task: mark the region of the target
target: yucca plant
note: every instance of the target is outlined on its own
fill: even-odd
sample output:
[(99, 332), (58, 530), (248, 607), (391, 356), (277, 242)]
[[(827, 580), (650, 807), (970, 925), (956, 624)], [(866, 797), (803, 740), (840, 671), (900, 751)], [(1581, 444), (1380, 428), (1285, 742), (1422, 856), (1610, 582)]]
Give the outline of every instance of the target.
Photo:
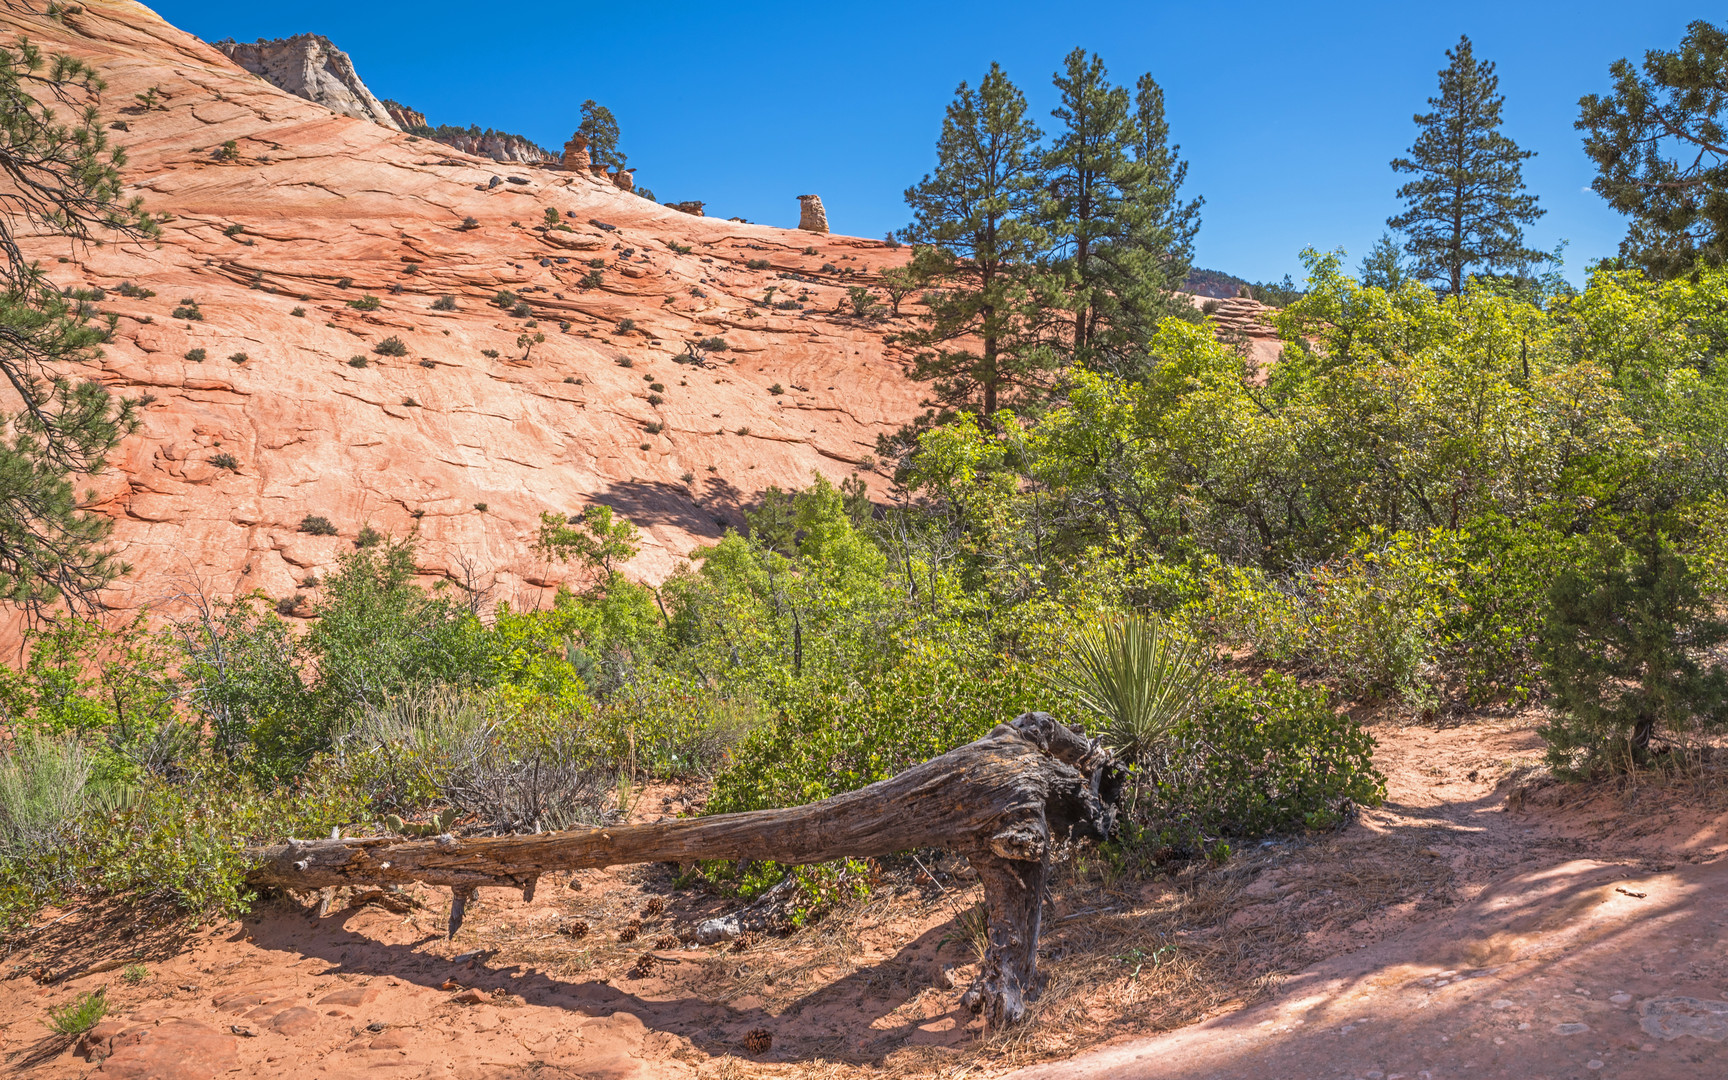
[(1102, 740), (1122, 761), (1131, 763), (1144, 761), (1157, 741), (1196, 709), (1204, 694), (1207, 673), (1198, 644), (1169, 630), (1157, 617), (1137, 615), (1104, 621), (1079, 634), (1069, 645), (1066, 654), (1046, 680), (1103, 721)]

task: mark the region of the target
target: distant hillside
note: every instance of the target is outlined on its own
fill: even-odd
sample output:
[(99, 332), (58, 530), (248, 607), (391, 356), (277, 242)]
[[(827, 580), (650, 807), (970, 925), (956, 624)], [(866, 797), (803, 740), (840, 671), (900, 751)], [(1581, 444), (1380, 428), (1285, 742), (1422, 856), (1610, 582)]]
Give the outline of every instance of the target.
[(1249, 289), (1248, 296), (1259, 303), (1272, 307), (1282, 307), (1303, 295), (1304, 291), (1287, 275), (1279, 282), (1266, 282), (1252, 283), (1242, 278), (1220, 271), (1194, 267), (1185, 280), (1181, 291), (1201, 297), (1219, 299), (1240, 297), (1244, 288)]
[(1239, 296), (1242, 288), (1252, 284), (1241, 278), (1221, 271), (1199, 268), (1192, 268), (1182, 287), (1182, 291), (1209, 298), (1226, 298)]

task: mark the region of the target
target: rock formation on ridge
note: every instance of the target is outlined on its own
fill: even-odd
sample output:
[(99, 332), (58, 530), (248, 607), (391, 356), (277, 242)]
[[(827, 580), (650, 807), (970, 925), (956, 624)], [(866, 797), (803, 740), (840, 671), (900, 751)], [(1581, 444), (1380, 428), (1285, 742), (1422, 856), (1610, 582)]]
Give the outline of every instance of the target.
[(800, 230), (826, 234), (830, 231), (823, 205), (819, 195), (807, 194), (798, 196), (800, 207), (800, 221), (798, 226)]
[(241, 67), (290, 93), (325, 106), (342, 115), (368, 120), (393, 130), (401, 130), (387, 106), (371, 92), (360, 78), (349, 56), (323, 35), (301, 34), (284, 39), (240, 43), (231, 39), (217, 43), (216, 47)]

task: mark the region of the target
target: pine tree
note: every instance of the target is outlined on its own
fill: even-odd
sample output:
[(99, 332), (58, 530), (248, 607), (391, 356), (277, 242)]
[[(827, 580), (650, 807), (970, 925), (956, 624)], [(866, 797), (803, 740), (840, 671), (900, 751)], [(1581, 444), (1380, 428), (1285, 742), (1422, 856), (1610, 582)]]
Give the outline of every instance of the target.
[(1556, 767), (1577, 769), (1576, 753), (1583, 751), (1587, 765), (1642, 763), (1657, 732), (1719, 731), (1728, 724), (1728, 670), (1720, 663), (1699, 662), (1728, 639), (1728, 626), (1700, 590), (1696, 574), (1665, 537), (1653, 531), (1635, 551), (1610, 538), (1601, 541), (1593, 568), (1567, 570), (1550, 589), (1550, 608), (1539, 646), (1545, 677), (1553, 688), (1555, 718), (1543, 731)]
[(1159, 317), (1190, 307), (1173, 303), (1173, 294), (1188, 274), (1200, 200), (1184, 204), (1176, 198), (1187, 168), (1169, 145), (1161, 90), (1150, 76), (1142, 76), (1136, 97), (1109, 83), (1101, 59), (1076, 48), (1053, 80), (1061, 99), (1053, 114), (1063, 124), (1043, 160), (1051, 194), (1045, 223), (1054, 240), (1054, 267), (1065, 275), (1074, 322), (1064, 344), (1076, 365), (1121, 370), (1136, 363)]
[(1135, 183), (1125, 187), (1131, 209), (1131, 246), (1139, 262), (1136, 278), (1143, 290), (1136, 314), (1139, 324), (1135, 332), (1141, 342), (1150, 338), (1156, 319), (1171, 313), (1190, 314), (1192, 306), (1174, 296), (1191, 271), (1194, 239), (1200, 227), (1201, 196), (1185, 202), (1179, 197), (1189, 167), (1179, 154), (1180, 146), (1171, 144), (1162, 89), (1148, 73), (1140, 75), (1135, 94), (1135, 161), (1139, 168)]
[(135, 427), (136, 402), (114, 399), (100, 382), (62, 375), (65, 364), (92, 361), (113, 332), (114, 320), (97, 321), (86, 299), (61, 293), (19, 247), (18, 236), (59, 234), (98, 244), (101, 232), (132, 237), (154, 235), (156, 227), (138, 201), (121, 199), (122, 150), (110, 146), (96, 106), (104, 84), (93, 68), (63, 55), (46, 62), (37, 47), (23, 39), (0, 51), (0, 204), (0, 374), (13, 392), (18, 411), (0, 416), (8, 432), (0, 444), (0, 597), (36, 614), (60, 600), (86, 610), (94, 607), (96, 591), (125, 569), (103, 548), (112, 523), (82, 509), (70, 478), (100, 472), (108, 452)]
[(1624, 58), (1610, 66), (1616, 87), (1608, 96), (1583, 96), (1576, 128), (1590, 132), (1583, 146), (1600, 171), (1591, 187), (1616, 209), (1632, 219), (1620, 253), (1658, 276), (1669, 276), (1687, 271), (1700, 259), (1716, 265), (1728, 262), (1728, 38), (1728, 31), (1699, 20), (1690, 24), (1677, 52), (1651, 51), (1646, 54), (1642, 75)]
[(1390, 227), (1404, 233), (1419, 278), (1439, 282), (1453, 295), (1460, 293), (1472, 268), (1523, 270), (1548, 258), (1544, 253), (1525, 247), (1522, 228), (1542, 216), (1536, 197), (1525, 193), (1520, 164), (1535, 152), (1522, 150), (1499, 130), (1503, 103), (1493, 62), (1476, 62), (1469, 39), (1464, 37), (1447, 55), (1451, 63), (1440, 72), (1440, 96), (1427, 99), (1435, 111), (1413, 117), (1421, 130), (1407, 157), (1393, 160), (1393, 170), (1417, 175), (1396, 193), (1408, 206), (1404, 213), (1387, 221)]
[(1382, 289), (1390, 293), (1399, 289), (1410, 275), (1410, 270), (1405, 261), (1403, 248), (1391, 233), (1385, 232), (1365, 256), (1358, 271), (1359, 283), (1364, 287)]
[(963, 82), (947, 109), (937, 148), (937, 168), (904, 194), (915, 219), (898, 237), (916, 248), (911, 267), (927, 291), (927, 312), (919, 326), (896, 339), (914, 349), (911, 376), (931, 381), (941, 411), (926, 418), (938, 422), (964, 409), (988, 418), (1001, 408), (1034, 403), (1047, 383), (1056, 358), (1039, 340), (1041, 318), (1058, 303), (1038, 265), (1048, 243), (1038, 220), (1041, 202), (1037, 144), (1042, 132), (1027, 118), (1025, 98), (994, 63), (976, 90)]
[(627, 158), (618, 148), (620, 136), (619, 125), (610, 110), (592, 99), (587, 99), (580, 108), (581, 120), (576, 131), (589, 139), (589, 152), (594, 162), (615, 170), (624, 168)]

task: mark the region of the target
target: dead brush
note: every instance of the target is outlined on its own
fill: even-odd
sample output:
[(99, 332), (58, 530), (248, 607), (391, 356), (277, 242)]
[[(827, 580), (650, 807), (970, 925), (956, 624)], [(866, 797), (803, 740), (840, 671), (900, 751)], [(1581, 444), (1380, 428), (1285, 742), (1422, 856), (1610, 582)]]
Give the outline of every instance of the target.
[(939, 947), (951, 944), (962, 944), (969, 951), (974, 962), (982, 963), (989, 950), (989, 930), (987, 909), (984, 904), (980, 903), (959, 912), (953, 921), (953, 928), (939, 939)]

